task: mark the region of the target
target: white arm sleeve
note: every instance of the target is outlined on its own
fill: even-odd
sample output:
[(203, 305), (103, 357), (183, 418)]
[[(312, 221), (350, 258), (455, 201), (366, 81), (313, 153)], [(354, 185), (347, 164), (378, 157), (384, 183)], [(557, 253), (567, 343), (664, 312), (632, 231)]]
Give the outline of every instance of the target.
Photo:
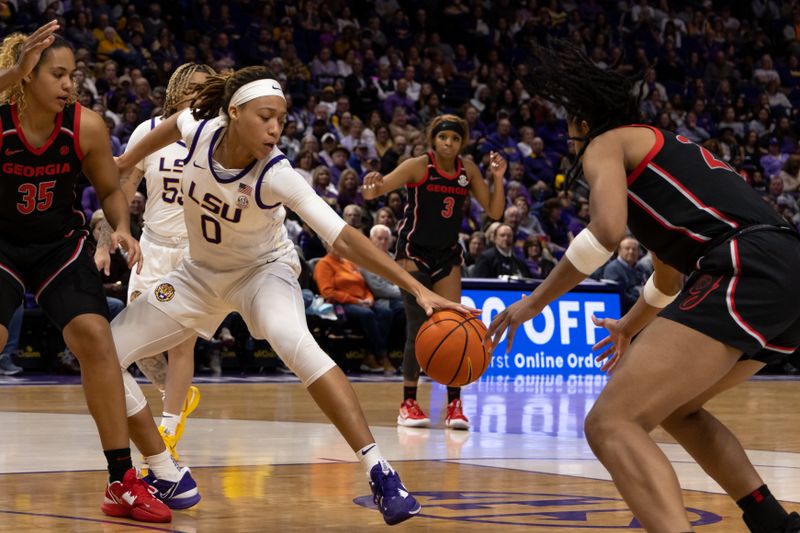
[(200, 123), (199, 121), (195, 120), (191, 113), (191, 109), (185, 109), (179, 114), (177, 121), (177, 126), (181, 134), (183, 140), (187, 147), (190, 147)]
[(283, 203), (302, 218), (323, 240), (330, 244), (334, 242), (346, 224), (344, 220), (326, 203), (318, 196), (304, 178), (288, 165), (274, 173), (268, 181), (269, 191), (274, 199)]
[[(126, 146), (125, 152), (127, 152), (133, 148), (141, 139), (151, 131), (151, 120), (146, 120), (137, 126), (131, 135)], [(134, 167), (137, 170), (144, 172), (145, 164), (145, 160), (141, 160), (136, 163)]]

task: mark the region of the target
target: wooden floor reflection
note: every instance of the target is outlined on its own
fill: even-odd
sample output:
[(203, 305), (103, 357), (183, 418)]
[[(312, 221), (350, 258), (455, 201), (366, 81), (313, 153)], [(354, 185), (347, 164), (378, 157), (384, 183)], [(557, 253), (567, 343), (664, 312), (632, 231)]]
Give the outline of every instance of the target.
[[(0, 386), (0, 532), (23, 531), (119, 532), (136, 530), (198, 532), (325, 531), (377, 531), (386, 527), (378, 513), (369, 507), (369, 490), (362, 469), (299, 384), (201, 384), (202, 399), (181, 444), (185, 463), (192, 467), (204, 500), (194, 509), (175, 512), (172, 525), (147, 525), (105, 517), (99, 512), (104, 476), (99, 445), (79, 386)], [(603, 531), (630, 530), (638, 525), (582, 439), (582, 419), (598, 392), (474, 385), (463, 394), (475, 431), (461, 434), (439, 428), (410, 431), (394, 427), (401, 391), (400, 383), (355, 383), (355, 387), (383, 450), (424, 505), (422, 515), (392, 530), (403, 531), (488, 531), (493, 527), (505, 532)], [(714, 400), (708, 407), (740, 437), (777, 495), (787, 501), (787, 507), (800, 508), (800, 466), (800, 416), (795, 408), (799, 382), (753, 381)], [(724, 495), (658, 430), (654, 433), (678, 468), (686, 503), (697, 532), (745, 532), (737, 506)], [(439, 422), (445, 395), (443, 388), (424, 385), (419, 399)], [(161, 403), (153, 387), (145, 387), (151, 403), (158, 409)]]

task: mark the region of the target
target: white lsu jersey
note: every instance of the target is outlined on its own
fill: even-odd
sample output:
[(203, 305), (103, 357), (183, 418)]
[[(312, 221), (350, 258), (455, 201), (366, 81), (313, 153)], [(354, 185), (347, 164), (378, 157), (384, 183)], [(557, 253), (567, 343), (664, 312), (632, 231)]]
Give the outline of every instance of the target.
[(229, 271), (269, 263), (294, 252), (294, 246), (284, 226), (285, 205), (301, 217), (327, 242), (332, 243), (346, 224), (313, 190), (303, 177), (298, 174), (277, 146), (265, 160), (254, 161), (244, 169), (228, 172), (213, 160), (213, 153), (227, 125), (222, 117), (196, 122), (187, 109), (178, 119), (178, 126), (189, 149), (182, 183), (185, 221), (189, 238), (189, 256), (194, 263), (219, 271)]
[[(183, 201), (181, 186), (185, 159), (188, 153), (185, 143), (180, 141), (159, 150), (140, 161), (135, 168), (143, 172), (146, 181), (147, 199), (144, 215), (145, 226), (147, 230), (166, 240), (174, 240), (185, 239), (187, 230), (184, 222)], [(127, 145), (126, 151), (136, 145), (141, 139), (161, 122), (161, 116), (141, 123), (132, 133)]]

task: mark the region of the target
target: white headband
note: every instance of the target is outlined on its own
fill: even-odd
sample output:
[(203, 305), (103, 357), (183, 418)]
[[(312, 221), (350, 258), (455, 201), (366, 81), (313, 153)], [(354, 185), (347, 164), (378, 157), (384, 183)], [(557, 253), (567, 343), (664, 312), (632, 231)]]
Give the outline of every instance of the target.
[(285, 97), (279, 82), (273, 79), (260, 79), (246, 84), (241, 87), (235, 92), (230, 101), (230, 106), (238, 106), (256, 98), (264, 96), (278, 96), (285, 100)]

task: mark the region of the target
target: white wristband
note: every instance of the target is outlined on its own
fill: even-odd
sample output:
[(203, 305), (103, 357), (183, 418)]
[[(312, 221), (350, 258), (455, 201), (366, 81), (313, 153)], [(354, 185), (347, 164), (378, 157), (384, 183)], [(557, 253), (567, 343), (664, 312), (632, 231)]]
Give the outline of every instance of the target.
[(654, 280), (654, 275), (651, 275), (648, 279), (644, 286), (642, 294), (644, 301), (650, 306), (658, 308), (663, 308), (670, 304), (678, 296), (679, 292), (673, 295), (667, 295), (660, 291), (656, 286)]
[(614, 252), (606, 250), (588, 228), (584, 228), (573, 240), (565, 252), (565, 256), (576, 269), (587, 276), (592, 274), (599, 268), (604, 265)]

